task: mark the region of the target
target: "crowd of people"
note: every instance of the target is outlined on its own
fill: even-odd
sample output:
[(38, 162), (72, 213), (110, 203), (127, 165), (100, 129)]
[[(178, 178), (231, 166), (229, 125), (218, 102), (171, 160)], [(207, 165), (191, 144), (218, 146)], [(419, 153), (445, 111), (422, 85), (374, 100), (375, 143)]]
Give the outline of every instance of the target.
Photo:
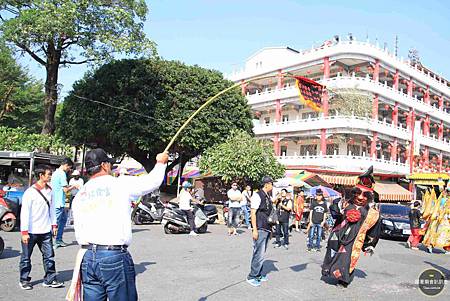
[[(132, 257), (127, 250), (131, 243), (130, 200), (158, 189), (163, 180), (168, 157), (167, 153), (158, 154), (154, 169), (148, 175), (139, 177), (115, 177), (111, 175), (112, 161), (103, 149), (95, 149), (87, 152), (85, 159), (86, 169), (90, 179), (85, 184), (76, 170), (72, 173), (72, 178), (68, 183), (66, 174), (73, 166), (72, 160), (66, 159), (54, 173), (50, 166), (40, 165), (35, 169), (36, 183), (27, 189), (23, 197), (21, 217), (21, 231), (22, 251), (20, 259), (20, 287), (26, 290), (33, 289), (30, 281), (31, 255), (36, 244), (42, 254), (45, 273), (43, 285), (47, 287), (60, 287), (64, 284), (57, 280), (54, 250), (67, 245), (63, 240), (63, 232), (67, 221), (66, 196), (70, 196), (70, 207), (73, 212), (73, 220), (76, 238), (81, 248), (76, 257), (73, 279), (68, 294), (67, 300), (103, 300), (137, 300), (137, 294)], [(302, 226), (306, 226), (307, 252), (321, 252), (324, 239), (326, 248), (322, 269), (322, 277), (334, 279), (337, 285), (345, 288), (351, 283), (361, 251), (372, 255), (380, 235), (380, 214), (374, 206), (372, 169), (359, 176), (359, 183), (344, 197), (326, 201), (322, 189), (317, 189), (314, 194), (307, 197), (304, 190), (274, 189), (272, 178), (264, 176), (256, 190), (247, 184), (241, 193), (237, 182), (233, 182), (227, 194), (229, 211), (227, 222), (228, 236), (239, 235), (239, 225), (252, 230), (253, 248), (250, 270), (246, 280), (251, 286), (259, 286), (268, 279), (263, 268), (266, 250), (273, 233), (275, 238), (274, 247), (289, 250), (291, 231), (302, 232)], [(415, 251), (420, 241), (432, 252), (433, 248), (442, 248), (450, 252), (450, 207), (449, 188), (436, 197), (434, 190), (426, 193), (423, 202), (413, 202), (410, 214), (411, 234), (407, 245)], [(183, 182), (179, 197), (179, 207), (187, 217), (191, 236), (197, 236), (192, 204), (205, 197), (188, 182)], [(106, 275), (101, 268), (106, 266), (114, 268)]]

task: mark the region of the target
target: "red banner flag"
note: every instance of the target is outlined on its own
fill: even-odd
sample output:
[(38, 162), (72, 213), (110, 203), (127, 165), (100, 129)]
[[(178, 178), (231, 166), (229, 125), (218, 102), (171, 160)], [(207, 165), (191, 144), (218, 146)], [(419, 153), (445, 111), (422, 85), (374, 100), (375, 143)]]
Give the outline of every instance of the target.
[(306, 105), (311, 108), (315, 111), (322, 111), (322, 97), (323, 89), (326, 87), (310, 79), (300, 76), (296, 76), (296, 85), (298, 89), (299, 93), (300, 102)]

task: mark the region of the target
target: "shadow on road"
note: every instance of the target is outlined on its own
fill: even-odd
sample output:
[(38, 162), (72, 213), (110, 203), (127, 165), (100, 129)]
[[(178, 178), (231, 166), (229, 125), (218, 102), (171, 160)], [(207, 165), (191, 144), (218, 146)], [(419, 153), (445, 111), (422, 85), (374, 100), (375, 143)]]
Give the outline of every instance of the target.
[(145, 231), (149, 231), (149, 229), (148, 228), (145, 228), (141, 229), (132, 229), (132, 233), (136, 233)]
[(147, 270), (147, 266), (154, 265), (157, 263), (155, 262), (142, 262), (138, 264), (135, 264), (135, 269), (136, 275), (140, 274), (146, 271)]
[(10, 247), (6, 247), (3, 252), (3, 253), (0, 258), (4, 259), (8, 258), (12, 258), (20, 256), (20, 251), (16, 250), (14, 250)]
[(424, 261), (424, 263), (431, 265), (431, 266), (440, 271), (443, 273), (446, 280), (450, 280), (450, 270), (447, 269), (441, 266), (434, 263), (428, 261)]
[(293, 271), (296, 272), (301, 272), (299, 271), (305, 270), (308, 264), (309, 263), (303, 263), (305, 264), (301, 264), (288, 267)]
[[(69, 270), (57, 271), (57, 280), (61, 282), (64, 282), (66, 287), (69, 287), (67, 286), (71, 284), (69, 283), (68, 285), (67, 282), (69, 282), (72, 280), (73, 270), (72, 268), (71, 270)], [(44, 279), (39, 279), (32, 282), (31, 283), (33, 286), (38, 284), (43, 283)]]
[(206, 296), (199, 298), (198, 301), (205, 301), (210, 297), (223, 291), (227, 290), (227, 289), (235, 286), (239, 284), (244, 282), (246, 280), (242, 280), (238, 282), (236, 282), (221, 288), (213, 292)]
[(366, 278), (367, 274), (363, 271), (358, 269), (355, 269), (354, 274), (355, 272), (355, 277), (360, 278)]

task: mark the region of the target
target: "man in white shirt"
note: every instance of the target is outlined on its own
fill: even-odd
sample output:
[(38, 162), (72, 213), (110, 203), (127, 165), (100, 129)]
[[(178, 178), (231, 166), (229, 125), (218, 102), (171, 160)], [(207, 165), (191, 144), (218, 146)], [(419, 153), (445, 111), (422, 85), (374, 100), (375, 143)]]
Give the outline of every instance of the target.
[(74, 188), (70, 191), (71, 197), (70, 205), (69, 207), (71, 208), (73, 198), (74, 198), (79, 191), (83, 186), (84, 185), (84, 181), (83, 178), (80, 177), (80, 173), (78, 170), (74, 170), (72, 174), (72, 177), (69, 182), (69, 186)]
[(228, 233), (230, 236), (233, 235), (237, 235), (237, 229), (239, 222), (241, 207), (240, 201), (242, 200), (242, 195), (240, 191), (236, 182), (232, 182), (232, 187), (227, 193), (227, 195), (229, 200), (228, 223)]
[(35, 168), (35, 174), (38, 179), (36, 183), (27, 189), (23, 195), (21, 212), (20, 216), (21, 220), (21, 239), (22, 251), (20, 259), (20, 287), (25, 290), (30, 290), (33, 288), (30, 282), (31, 278), (29, 275), (31, 271), (31, 255), (35, 246), (37, 244), (42, 254), (45, 273), (43, 287), (60, 287), (64, 285), (56, 280), (56, 272), (52, 242), (52, 234), (56, 235), (57, 231), (57, 227), (55, 211), (55, 204), (52, 198), (52, 191), (48, 184), (51, 179), (52, 173), (51, 167), (44, 165), (40, 165)]
[(83, 287), (83, 297), (85, 301), (96, 300), (137, 300), (134, 264), (131, 256), (127, 250), (132, 238), (131, 223), (131, 207), (130, 198), (137, 196), (142, 196), (151, 192), (160, 186), (164, 178), (168, 156), (167, 152), (156, 155), (156, 165), (148, 175), (132, 178), (115, 177), (111, 176), (111, 165), (113, 161), (103, 149), (97, 148), (86, 153), (85, 163), (90, 179), (82, 188), (76, 196), (73, 203), (74, 228), (77, 241), (86, 250), (81, 265), (81, 276)]
[(185, 180), (182, 184), (182, 190), (180, 191), (179, 200), (179, 208), (186, 214), (188, 222), (190, 226), (190, 231), (189, 235), (193, 236), (197, 236), (195, 225), (195, 220), (193, 212), (193, 208), (191, 206), (191, 201), (194, 201), (192, 194), (192, 187), (193, 187), (191, 183)]

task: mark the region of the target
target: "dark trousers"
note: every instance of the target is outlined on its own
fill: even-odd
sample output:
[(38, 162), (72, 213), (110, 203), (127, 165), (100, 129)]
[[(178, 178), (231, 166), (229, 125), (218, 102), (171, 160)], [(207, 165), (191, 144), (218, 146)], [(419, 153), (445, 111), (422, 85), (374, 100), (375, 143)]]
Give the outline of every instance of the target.
[(85, 254), (81, 266), (81, 277), (83, 285), (83, 301), (100, 301), (104, 300), (115, 301), (133, 301), (138, 299), (135, 280), (136, 276), (133, 261), (131, 255), (125, 250), (88, 250)]
[(281, 245), (281, 241), (280, 240), (281, 234), (283, 234), (283, 244), (285, 245), (289, 245), (289, 223), (287, 222), (281, 222), (278, 224), (276, 224), (276, 243), (279, 245)]
[(51, 282), (56, 279), (56, 271), (54, 257), (54, 252), (52, 242), (52, 236), (51, 232), (43, 234), (29, 234), (30, 238), (27, 244), (21, 243), (22, 247), (22, 252), (21, 254), (19, 267), (20, 271), (20, 281), (30, 281), (31, 279), (29, 276), (32, 267), (31, 260), (32, 253), (35, 245), (37, 245), (42, 254), (43, 264), (45, 272), (44, 280), (47, 284)]
[(181, 210), (186, 214), (189, 226), (191, 231), (196, 231), (194, 219), (194, 215), (192, 210)]
[(270, 232), (261, 230), (258, 230), (258, 239), (253, 241), (253, 251), (251, 263), (251, 270), (249, 276), (248, 274), (248, 279), (257, 279), (262, 276), (262, 272), (264, 260), (264, 256), (266, 251), (268, 242), (270, 237)]

